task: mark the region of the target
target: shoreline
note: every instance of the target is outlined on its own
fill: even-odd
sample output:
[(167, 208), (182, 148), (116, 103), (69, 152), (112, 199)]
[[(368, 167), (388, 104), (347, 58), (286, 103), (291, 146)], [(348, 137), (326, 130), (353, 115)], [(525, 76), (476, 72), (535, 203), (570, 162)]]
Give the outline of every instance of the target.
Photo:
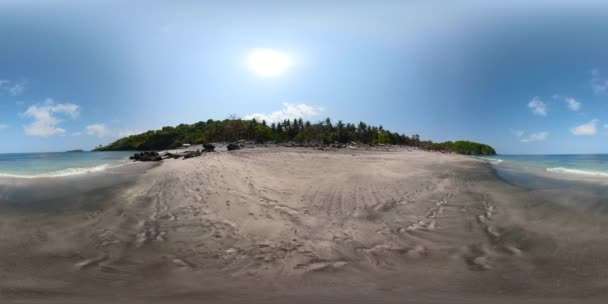
[(141, 172), (134, 172), (130, 181), (111, 185), (104, 191), (93, 191), (72, 199), (79, 202), (95, 198), (106, 203), (48, 216), (40, 215), (23, 222), (24, 214), (0, 213), (5, 229), (0, 244), (0, 296), (7, 300), (36, 299), (38, 295), (48, 295), (51, 299), (39, 303), (66, 302), (81, 299), (100, 303), (122, 299), (152, 303), (187, 303), (199, 301), (206, 295), (223, 304), (242, 301), (311, 303), (315, 301), (388, 302), (464, 303), (492, 301), (498, 303), (537, 301), (555, 303), (558, 298), (568, 299), (584, 296), (591, 302), (605, 298), (604, 290), (606, 267), (595, 263), (595, 258), (608, 253), (601, 227), (608, 227), (606, 219), (598, 214), (572, 213), (560, 204), (552, 204), (552, 196), (513, 186), (498, 179), (489, 163), (464, 156), (429, 152), (327, 151), (299, 148), (258, 148), (214, 153), (186, 160), (166, 160)]
[[(65, 176), (25, 178), (0, 177), (0, 211), (16, 213), (23, 212), (27, 214), (38, 213), (51, 213), (69, 211), (76, 212), (88, 205), (106, 205), (109, 196), (128, 187), (147, 171), (159, 165), (157, 164), (140, 164), (110, 167), (105, 170)], [(98, 193), (104, 192), (108, 192), (102, 195)], [(94, 199), (98, 203), (91, 203)]]
[(473, 158), (482, 160), (497, 168), (498, 171), (505, 170), (516, 171), (523, 175), (534, 175), (540, 178), (577, 182), (588, 182), (605, 185), (608, 184), (608, 172), (596, 170), (575, 168), (570, 168), (558, 165), (550, 167), (547, 167), (535, 165), (527, 165), (518, 161), (501, 159), (499, 154), (494, 158), (473, 156)]

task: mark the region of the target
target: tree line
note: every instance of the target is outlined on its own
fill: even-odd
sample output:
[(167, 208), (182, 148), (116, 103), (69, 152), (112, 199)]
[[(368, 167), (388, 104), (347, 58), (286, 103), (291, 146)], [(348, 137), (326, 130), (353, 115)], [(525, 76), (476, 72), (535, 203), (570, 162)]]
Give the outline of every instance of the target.
[(166, 126), (159, 130), (153, 130), (143, 133), (122, 138), (106, 146), (99, 146), (96, 151), (129, 150), (160, 150), (177, 148), (185, 144), (199, 144), (211, 142), (231, 142), (242, 140), (264, 143), (306, 142), (310, 143), (329, 144), (335, 143), (348, 144), (353, 142), (372, 145), (381, 144), (403, 145), (430, 150), (449, 151), (464, 154), (495, 154), (494, 149), (486, 145), (465, 141), (434, 143), (430, 140), (422, 141), (417, 133), (410, 136), (387, 130), (380, 126), (373, 126), (360, 121), (358, 124), (338, 122), (333, 124), (330, 118), (314, 123), (300, 119), (287, 119), (280, 122), (268, 124), (265, 120), (259, 121), (255, 119), (245, 120), (233, 117), (223, 120), (212, 120), (202, 121), (192, 124), (181, 124), (175, 127)]

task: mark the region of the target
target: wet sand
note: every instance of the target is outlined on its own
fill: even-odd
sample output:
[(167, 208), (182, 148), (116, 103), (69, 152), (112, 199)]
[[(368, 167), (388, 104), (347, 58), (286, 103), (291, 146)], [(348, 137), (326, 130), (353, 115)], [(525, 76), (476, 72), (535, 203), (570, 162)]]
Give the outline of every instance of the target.
[[(502, 181), (487, 163), (461, 156), (422, 152), (328, 151), (288, 148), (258, 148), (214, 153), (187, 160), (167, 160), (155, 168), (142, 168), (124, 181), (106, 175), (73, 181), (68, 185), (100, 185), (101, 178), (114, 183), (52, 198), (51, 210), (39, 212), (40, 199), (5, 206), (0, 216), (0, 298), (4, 302), (41, 303), (349, 303), (604, 303), (608, 297), (608, 220), (604, 214), (551, 203), (558, 190), (545, 194)], [(62, 193), (63, 186), (33, 181), (25, 187), (32, 193)], [(4, 185), (3, 193), (9, 193), (16, 185)]]

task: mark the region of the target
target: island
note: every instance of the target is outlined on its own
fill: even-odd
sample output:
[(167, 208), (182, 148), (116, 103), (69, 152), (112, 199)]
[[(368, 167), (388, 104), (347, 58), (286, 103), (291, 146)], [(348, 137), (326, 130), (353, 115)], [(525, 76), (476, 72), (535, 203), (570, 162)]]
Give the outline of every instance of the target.
[(131, 151), (162, 150), (173, 149), (206, 143), (248, 141), (257, 143), (290, 144), (294, 146), (323, 146), (346, 147), (353, 144), (373, 146), (384, 145), (395, 145), (412, 147), (429, 151), (436, 151), (470, 155), (496, 155), (495, 149), (488, 145), (465, 140), (441, 142), (437, 143), (430, 140), (422, 140), (417, 133), (409, 136), (388, 130), (381, 126), (373, 126), (361, 121), (357, 124), (339, 121), (335, 123), (329, 118), (317, 123), (305, 122), (301, 118), (269, 124), (265, 121), (234, 119), (200, 121), (193, 124), (181, 124), (175, 127), (166, 126), (158, 130), (151, 130), (140, 134), (128, 136), (117, 140), (109, 145), (97, 147), (94, 151)]

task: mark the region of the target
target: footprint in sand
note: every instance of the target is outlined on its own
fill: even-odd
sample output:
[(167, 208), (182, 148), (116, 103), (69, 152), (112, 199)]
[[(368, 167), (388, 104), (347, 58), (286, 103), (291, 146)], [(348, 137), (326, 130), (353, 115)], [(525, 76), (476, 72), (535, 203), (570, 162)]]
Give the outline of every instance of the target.
[(427, 251), (425, 247), (421, 245), (417, 245), (413, 248), (408, 250), (407, 253), (408, 256), (413, 258), (417, 258), (423, 256), (427, 253)]
[(488, 226), (486, 230), (488, 234), (495, 238), (499, 238), (501, 235), (498, 231), (494, 226)]
[(76, 269), (81, 269), (81, 270), (89, 267), (97, 265), (102, 262), (108, 259), (108, 257), (105, 253), (95, 258), (90, 259), (86, 259), (75, 264)]
[(174, 264), (179, 267), (187, 268), (188, 269), (192, 269), (193, 267), (193, 265), (185, 260), (177, 258), (175, 258), (171, 260), (173, 264)]
[(488, 270), (492, 269), (492, 267), (487, 256), (486, 250), (482, 244), (475, 244), (467, 246), (465, 255), (464, 256), (465, 260), (470, 267), (474, 270)]
[(294, 269), (302, 270), (306, 272), (328, 271), (332, 270), (336, 270), (343, 267), (349, 263), (342, 261), (331, 262), (327, 261), (309, 261), (311, 262), (295, 265)]

